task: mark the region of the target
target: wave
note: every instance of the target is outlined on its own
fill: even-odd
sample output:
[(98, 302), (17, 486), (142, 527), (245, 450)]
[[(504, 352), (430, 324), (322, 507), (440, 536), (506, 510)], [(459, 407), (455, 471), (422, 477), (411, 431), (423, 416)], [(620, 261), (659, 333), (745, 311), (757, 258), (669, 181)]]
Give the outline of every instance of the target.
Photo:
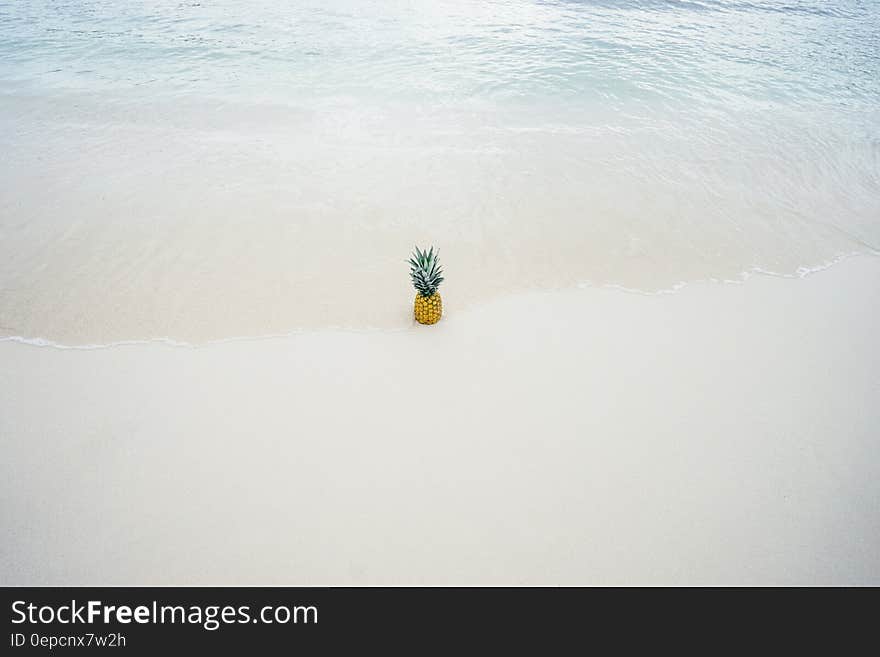
[[(234, 336), (197, 342), (190, 342), (167, 337), (144, 339), (133, 339), (91, 344), (68, 344), (43, 338), (14, 335), (0, 337), (0, 342), (11, 342), (33, 347), (66, 350), (97, 350), (123, 347), (160, 346), (177, 348), (196, 349), (232, 343), (284, 339), (314, 333), (383, 334), (408, 332), (410, 328), (347, 327), (330, 326), (320, 329), (299, 329), (278, 333)], [(774, 272), (757, 266), (742, 272), (735, 278), (711, 278), (677, 283), (669, 287), (653, 291), (648, 291), (611, 284), (599, 284), (584, 282), (564, 287), (522, 290), (510, 293), (506, 296), (539, 291), (558, 291), (568, 289), (604, 289), (646, 296), (653, 296), (675, 294), (689, 287), (708, 284), (742, 284), (752, 278), (759, 276), (788, 279), (803, 279), (814, 274), (825, 271), (847, 260), (860, 257), (880, 257), (880, 251), (844, 253), (822, 264), (811, 266), (802, 266), (793, 273)], [(470, 306), (461, 311), (468, 312)]]

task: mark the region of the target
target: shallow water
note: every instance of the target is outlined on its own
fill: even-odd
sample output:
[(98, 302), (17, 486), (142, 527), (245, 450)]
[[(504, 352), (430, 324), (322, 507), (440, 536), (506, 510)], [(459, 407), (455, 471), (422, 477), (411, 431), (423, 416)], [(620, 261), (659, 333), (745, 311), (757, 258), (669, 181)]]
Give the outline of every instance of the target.
[(749, 271), (800, 274), (852, 253), (875, 253), (880, 246), (880, 4), (853, 0), (788, 2), (324, 2), (288, 7), (276, 2), (108, 2), (0, 2), (0, 333), (76, 345), (160, 338), (192, 342), (320, 327), (402, 327), (410, 324), (411, 302), (405, 259), (414, 243), (439, 245), (447, 270), (443, 304), (448, 312), (511, 290), (591, 283), (654, 292), (701, 279), (736, 280)]

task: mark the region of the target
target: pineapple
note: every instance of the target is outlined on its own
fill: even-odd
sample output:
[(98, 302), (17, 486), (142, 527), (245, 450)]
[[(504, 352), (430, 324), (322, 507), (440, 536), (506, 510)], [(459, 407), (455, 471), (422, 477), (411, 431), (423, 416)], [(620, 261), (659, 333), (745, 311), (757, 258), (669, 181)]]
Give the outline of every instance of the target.
[(432, 245), (429, 252), (422, 251), (417, 247), (409, 262), (411, 266), (410, 272), (413, 284), (417, 292), (414, 304), (414, 317), (420, 324), (434, 324), (440, 319), (442, 312), (442, 301), (437, 289), (443, 279), (437, 256)]

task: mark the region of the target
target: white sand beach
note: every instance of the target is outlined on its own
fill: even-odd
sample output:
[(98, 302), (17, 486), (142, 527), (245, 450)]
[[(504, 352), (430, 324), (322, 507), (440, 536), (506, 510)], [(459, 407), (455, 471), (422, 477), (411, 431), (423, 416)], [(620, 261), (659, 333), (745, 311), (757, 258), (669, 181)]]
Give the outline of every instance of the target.
[(649, 295), (594, 288), (515, 294), (461, 311), (448, 297), (444, 319), (434, 327), (349, 332), (326, 330), (192, 347), (156, 343), (91, 349), (64, 349), (0, 341), (0, 513), (2, 529), (1, 584), (880, 584), (880, 259), (863, 255), (800, 279), (755, 275), (741, 284), (699, 283), (670, 294)]
[[(0, 5), (0, 559), (0, 584), (338, 585), (451, 584), (880, 584), (880, 4), (853, 0), (650, 2), (472, 0), (139, 2), (33, 0)], [(434, 326), (415, 325), (408, 257), (414, 247), (440, 249), (443, 318)], [(426, 321), (437, 319), (437, 270), (426, 259), (415, 279)]]

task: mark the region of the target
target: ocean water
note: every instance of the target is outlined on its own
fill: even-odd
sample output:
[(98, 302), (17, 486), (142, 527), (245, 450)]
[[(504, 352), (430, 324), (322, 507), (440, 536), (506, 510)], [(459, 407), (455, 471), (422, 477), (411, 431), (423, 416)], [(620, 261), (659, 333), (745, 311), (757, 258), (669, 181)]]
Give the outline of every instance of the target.
[(444, 305), (447, 313), (517, 289), (606, 284), (651, 293), (703, 280), (739, 280), (752, 271), (798, 276), (848, 256), (880, 250), (880, 3), (869, 0), (438, 1), (376, 2), (355, 0), (291, 3), (264, 0), (140, 1), (86, 0), (0, 0), (0, 335), (78, 345), (161, 338), (190, 343), (318, 328), (404, 328), (412, 321), (406, 258), (413, 245), (437, 245), (445, 264)]

